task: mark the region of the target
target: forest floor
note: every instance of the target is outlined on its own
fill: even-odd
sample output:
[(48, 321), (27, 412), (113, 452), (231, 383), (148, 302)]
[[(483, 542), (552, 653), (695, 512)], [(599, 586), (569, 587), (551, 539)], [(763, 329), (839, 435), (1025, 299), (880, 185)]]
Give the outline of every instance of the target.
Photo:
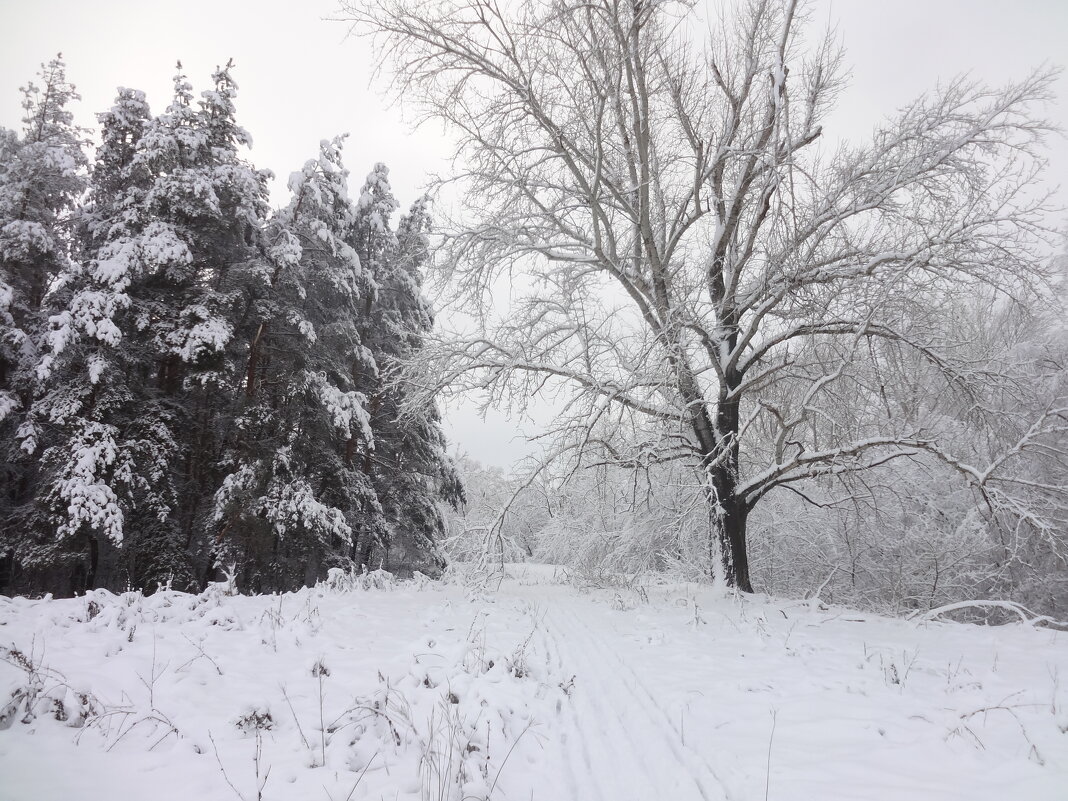
[(231, 596), (221, 584), (198, 596), (172, 592), (114, 595), (101, 591), (73, 600), (0, 599), (0, 800), (7, 801), (151, 799), (155, 801), (304, 801), (512, 799), (519, 801), (830, 801), (1068, 799), (1068, 634), (1016, 624), (997, 627), (897, 620), (813, 603), (728, 595), (693, 584), (650, 584), (624, 589), (577, 588), (550, 567), (524, 566), (490, 589), (421, 580), (400, 583), (381, 573), (278, 596)]

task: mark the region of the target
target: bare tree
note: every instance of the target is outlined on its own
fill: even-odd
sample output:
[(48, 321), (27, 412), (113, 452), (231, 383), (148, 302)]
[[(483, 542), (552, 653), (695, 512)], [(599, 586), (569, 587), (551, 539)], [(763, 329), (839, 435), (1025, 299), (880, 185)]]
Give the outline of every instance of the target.
[[(751, 591), (745, 526), (752, 507), (778, 487), (802, 493), (805, 480), (847, 477), (894, 459), (926, 452), (951, 463), (981, 491), (995, 483), (1001, 461), (979, 469), (955, 458), (921, 415), (867, 414), (887, 391), (879, 361), (910, 352), (927, 365), (978, 427), (993, 414), (982, 402), (997, 372), (957, 357), (939, 310), (982, 285), (995, 288), (1003, 304), (1042, 294), (1042, 198), (1034, 191), (1045, 125), (1031, 116), (1034, 104), (1047, 98), (1053, 73), (1039, 72), (997, 91), (960, 79), (913, 102), (861, 147), (827, 144), (821, 125), (842, 86), (841, 54), (832, 37), (805, 38), (802, 9), (795, 0), (739, 0), (702, 34), (690, 3), (661, 0), (538, 0), (508, 5), (491, 0), (352, 0), (343, 6), (356, 31), (375, 35), (392, 68), (397, 96), (457, 133), (465, 209), (445, 237), (443, 265), (469, 310), (477, 310), (478, 332), (441, 341), (442, 382), (521, 399), (562, 386), (570, 391), (553, 428), (552, 458), (590, 456), (635, 466), (683, 460), (702, 474), (728, 583)], [(1063, 423), (1064, 410), (1049, 409), (1035, 431)], [(1023, 425), (1019, 448), (1038, 436)], [(509, 278), (507, 303), (502, 305), (501, 276)]]

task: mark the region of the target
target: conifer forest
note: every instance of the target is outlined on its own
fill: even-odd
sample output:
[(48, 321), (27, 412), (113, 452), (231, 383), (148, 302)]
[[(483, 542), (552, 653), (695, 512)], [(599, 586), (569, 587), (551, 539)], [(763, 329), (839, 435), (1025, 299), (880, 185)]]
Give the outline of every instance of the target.
[(123, 88), (100, 120), (100, 141), (96, 148), (72, 121), (70, 106), (77, 96), (58, 57), (24, 91), (24, 130), (0, 132), (0, 521), (0, 592), (78, 593), (96, 588), (199, 589), (220, 570), (235, 564), (243, 587), (257, 591), (293, 589), (326, 576), (328, 568), (370, 564), (433, 573), (443, 565), (433, 546), (443, 527), (441, 504), (463, 498), (433, 409), (401, 419), (402, 390), (389, 381), (390, 370), (416, 350), (433, 321), (420, 287), (428, 255), (429, 207), (424, 197), (401, 214), (382, 163), (350, 189), (342, 138), (327, 141), (289, 180), (290, 202), (272, 212), (267, 201), (267, 173), (246, 161), (249, 135), (237, 121), (231, 67), (218, 69), (200, 94), (179, 70), (170, 104), (154, 115), (141, 91)]

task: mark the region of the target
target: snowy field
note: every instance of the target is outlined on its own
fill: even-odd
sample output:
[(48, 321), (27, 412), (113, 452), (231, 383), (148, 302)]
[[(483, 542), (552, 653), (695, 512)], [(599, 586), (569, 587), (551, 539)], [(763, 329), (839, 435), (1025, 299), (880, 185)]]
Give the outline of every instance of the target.
[(0, 800), (19, 801), (150, 799), (154, 801), (354, 801), (358, 799), (503, 799), (557, 801), (900, 799), (1062, 801), (1068, 797), (1068, 634), (1017, 625), (998, 627), (904, 621), (758, 596), (735, 599), (692, 584), (582, 590), (562, 581), (552, 568), (527, 567), (488, 590), (424, 581), (396, 583), (381, 573), (281, 596), (231, 597), (221, 584), (198, 596), (169, 592), (115, 596), (103, 591), (72, 600), (0, 600)]

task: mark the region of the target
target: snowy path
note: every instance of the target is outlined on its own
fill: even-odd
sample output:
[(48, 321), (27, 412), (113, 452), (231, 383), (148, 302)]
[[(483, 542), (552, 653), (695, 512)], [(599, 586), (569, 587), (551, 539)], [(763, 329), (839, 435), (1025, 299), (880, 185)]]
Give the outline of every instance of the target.
[[(316, 588), (280, 597), (191, 596), (180, 594), (98, 596), (91, 615), (88, 600), (0, 599), (0, 801), (112, 801), (116, 798), (151, 798), (155, 801), (339, 801), (814, 801), (1066, 801), (1068, 782), (1068, 634), (1019, 626), (985, 627), (916, 623), (756, 596), (732, 599), (695, 585), (648, 585), (643, 591), (582, 589), (560, 583), (553, 569), (526, 566), (491, 593), (455, 585), (393, 583), (356, 590)], [(38, 695), (33, 715), (22, 705), (4, 719), (3, 701), (28, 688)], [(269, 724), (256, 734), (250, 722), (269, 713)]]
[(507, 595), (538, 605), (541, 639), (558, 675), (573, 677), (568, 701), (552, 736), (560, 753), (546, 762), (561, 765), (567, 787), (541, 795), (534, 784), (534, 801), (763, 801), (885, 801), (997, 800), (1065, 801), (1068, 797), (1068, 697), (1062, 675), (1068, 674), (1068, 636), (1015, 626), (996, 628), (944, 625), (926, 627), (844, 610), (819, 610), (800, 603), (760, 599), (726, 600), (697, 587), (651, 588), (652, 603), (618, 590), (576, 592), (572, 587), (537, 585), (508, 587)]
[(660, 796), (678, 801), (717, 801), (728, 797), (708, 762), (685, 745), (682, 734), (669, 719), (649, 686), (618, 655), (611, 644), (595, 632), (588, 602), (557, 602), (544, 617), (547, 643), (559, 656), (559, 669), (573, 674), (567, 729), (561, 735), (560, 740), (575, 799), (602, 799), (606, 801), (639, 801)]

